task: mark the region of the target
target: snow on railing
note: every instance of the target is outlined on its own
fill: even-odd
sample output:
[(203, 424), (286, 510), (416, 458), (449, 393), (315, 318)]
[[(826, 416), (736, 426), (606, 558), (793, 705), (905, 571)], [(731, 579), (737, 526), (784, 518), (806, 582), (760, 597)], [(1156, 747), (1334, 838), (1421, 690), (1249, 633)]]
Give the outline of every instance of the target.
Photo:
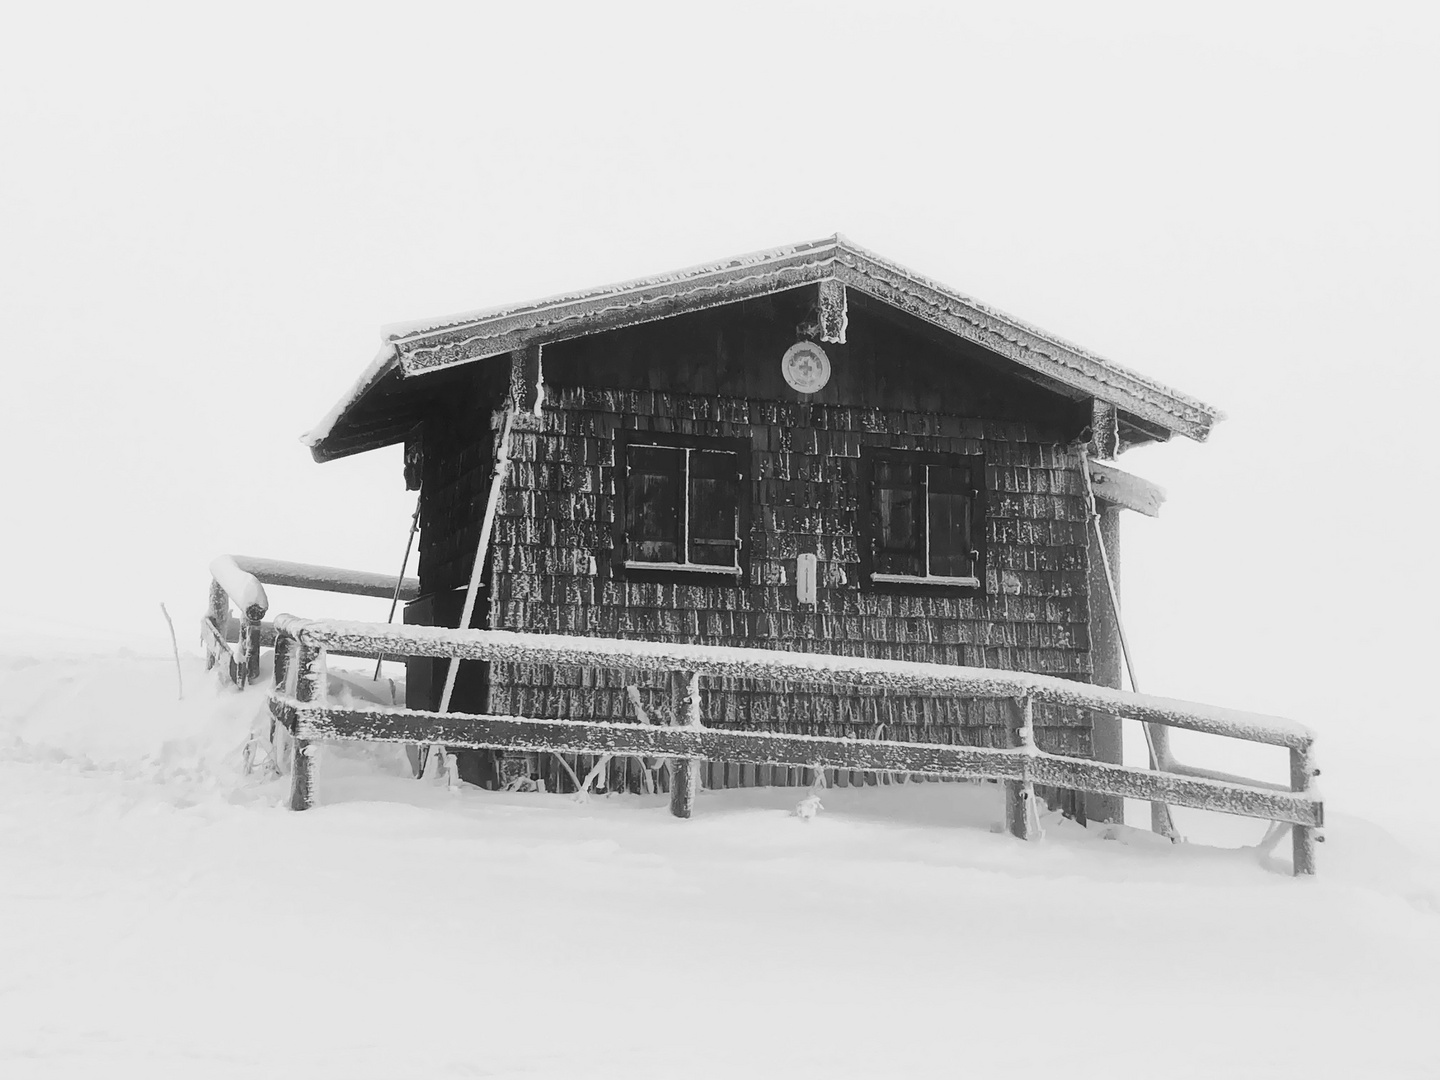
[(259, 581), (268, 584), (339, 593), (391, 599), (396, 593), (398, 583), (400, 600), (414, 600), (419, 594), (419, 580), (412, 577), (400, 579), (394, 575), (248, 556), (222, 556)]
[[(280, 614), (276, 626), (276, 690), (270, 698), (273, 721), (289, 731), (295, 751), (290, 806), (298, 811), (314, 804), (315, 742), (355, 740), (546, 752), (654, 756), (670, 759), (672, 813), (689, 817), (694, 788), (685, 781), (699, 759), (999, 780), (1005, 782), (1006, 827), (1026, 840), (1039, 836), (1034, 791), (1037, 784), (1191, 807), (1269, 820), (1293, 827), (1295, 873), (1313, 874), (1316, 832), (1323, 824), (1323, 803), (1313, 786), (1312, 731), (1289, 720), (1020, 672), (774, 650), (296, 618)], [(670, 672), (685, 705), (686, 726), (560, 720), (393, 709), (337, 708), (322, 703), (320, 656), (327, 650), (354, 655), (422, 656), (528, 664)], [(759, 679), (1008, 700), (1012, 707), (1008, 749), (708, 729), (701, 725), (698, 684), (702, 677)], [(1288, 748), (1291, 761), (1290, 787), (1190, 769), (1133, 767), (1045, 753), (1035, 746), (1031, 717), (1035, 702), (1072, 706), (1151, 723)]]
[[(206, 615), (202, 619), (201, 632), (209, 669), (222, 662), (221, 675), (241, 688), (258, 677), (261, 647), (274, 644), (276, 628), (263, 620), (269, 606), (264, 584), (303, 588), (311, 590), (403, 600), (414, 599), (419, 593), (418, 579), (318, 565), (246, 556), (220, 555), (208, 566), (212, 577)], [(239, 621), (231, 620), (231, 604), (239, 611)], [(238, 643), (238, 650), (230, 650), (230, 642)]]

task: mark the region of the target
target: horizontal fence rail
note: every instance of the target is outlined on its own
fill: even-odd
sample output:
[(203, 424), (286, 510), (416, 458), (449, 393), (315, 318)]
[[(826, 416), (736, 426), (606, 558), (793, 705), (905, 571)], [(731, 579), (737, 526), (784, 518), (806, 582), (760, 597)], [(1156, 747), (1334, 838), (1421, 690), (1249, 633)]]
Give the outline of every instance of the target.
[(262, 583), (335, 593), (357, 595), (388, 599), (395, 595), (398, 582), (400, 600), (414, 600), (419, 594), (419, 580), (413, 577), (399, 578), (393, 575), (257, 557), (236, 555), (220, 557), (232, 561), (238, 569), (251, 575)]
[(1070, 788), (1310, 826), (1320, 825), (1319, 804), (1308, 797), (1261, 787), (1175, 776), (1143, 769), (1015, 749), (1004, 749), (621, 723), (531, 719), (523, 717), (400, 710), (337, 709), (274, 698), (271, 712), (280, 723), (301, 739), (406, 743), (429, 742), (455, 747), (573, 753), (720, 759), (757, 764), (833, 767), (974, 779), (1008, 780)]
[[(270, 607), (264, 584), (344, 594), (410, 600), (419, 595), (419, 579), (310, 564), (247, 556), (220, 555), (210, 562), (211, 584), (206, 613), (201, 622), (201, 636), (209, 669), (219, 664), (221, 676), (240, 688), (258, 678), (261, 648), (273, 646), (277, 637), (274, 625), (263, 620)], [(379, 657), (379, 652), (350, 654), (341, 649), (330, 650), (341, 654)], [(231, 616), (231, 605), (240, 611), (238, 621)]]
[[(699, 759), (818, 768), (827, 767), (1003, 781), (1006, 789), (1006, 825), (1013, 834), (1031, 839), (1038, 834), (1033, 787), (1040, 785), (1154, 801), (1269, 820), (1293, 827), (1296, 873), (1314, 873), (1315, 830), (1323, 825), (1323, 803), (1313, 788), (1312, 733), (1304, 726), (1282, 718), (1115, 690), (1038, 674), (773, 650), (306, 619), (282, 614), (276, 618), (276, 690), (270, 702), (273, 721), (290, 732), (295, 751), (291, 806), (302, 810), (313, 803), (315, 744), (333, 740), (436, 744), (464, 748), (642, 756), (667, 759), (676, 776), (691, 776)], [(319, 658), (325, 650), (355, 655), (417, 656), (661, 672), (689, 681), (687, 721), (683, 726), (562, 720), (395, 709), (335, 708), (324, 703), (318, 684)], [(705, 729), (698, 707), (700, 677), (765, 679), (1009, 700), (1014, 707), (1009, 749)], [(1287, 748), (1292, 762), (1290, 788), (1197, 769), (1147, 769), (1043, 753), (1035, 747), (1031, 710), (1036, 702), (1092, 709), (1124, 718)], [(692, 784), (672, 784), (672, 812), (689, 817)]]
[(713, 677), (774, 679), (992, 698), (1031, 698), (1036, 701), (1087, 708), (1147, 722), (1290, 748), (1310, 747), (1315, 735), (1305, 726), (1283, 718), (1214, 707), (1152, 695), (1136, 694), (1034, 673), (811, 653), (523, 633), (495, 630), (459, 630), (415, 625), (389, 626), (340, 620), (307, 620), (281, 614), (276, 621), (277, 628), (326, 649), (360, 654), (367, 650), (398, 654), (533, 664), (623, 668), (656, 671), (686, 670)]

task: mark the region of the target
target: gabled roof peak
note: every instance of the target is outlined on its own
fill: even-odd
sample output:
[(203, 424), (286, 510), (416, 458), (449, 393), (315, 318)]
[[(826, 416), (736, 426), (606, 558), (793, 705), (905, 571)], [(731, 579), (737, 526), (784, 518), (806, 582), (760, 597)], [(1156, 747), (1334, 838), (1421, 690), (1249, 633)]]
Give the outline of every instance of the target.
[(837, 232), (830, 237), (741, 255), (630, 281), (385, 328), (386, 346), (356, 386), (304, 440), (326, 457), (322, 444), (357, 403), (383, 378), (409, 378), (542, 344), (633, 325), (767, 295), (831, 279), (984, 348), (1041, 379), (1112, 404), (1163, 438), (1174, 432), (1201, 441), (1224, 415), (1217, 409), (958, 292), (864, 248)]

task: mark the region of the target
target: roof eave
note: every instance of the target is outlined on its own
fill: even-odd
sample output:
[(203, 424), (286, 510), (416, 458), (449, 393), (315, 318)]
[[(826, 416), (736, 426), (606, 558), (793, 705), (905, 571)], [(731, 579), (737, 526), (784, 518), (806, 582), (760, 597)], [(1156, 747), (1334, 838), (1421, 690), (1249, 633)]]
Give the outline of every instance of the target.
[(400, 368), (400, 359), (394, 346), (387, 342), (380, 350), (345, 395), (340, 398), (316, 425), (300, 437), (300, 441), (310, 448), (314, 461), (321, 462), (348, 455), (360, 450), (337, 452), (328, 444), (332, 435), (345, 427), (345, 423), (357, 407), (373, 389), (394, 371)]

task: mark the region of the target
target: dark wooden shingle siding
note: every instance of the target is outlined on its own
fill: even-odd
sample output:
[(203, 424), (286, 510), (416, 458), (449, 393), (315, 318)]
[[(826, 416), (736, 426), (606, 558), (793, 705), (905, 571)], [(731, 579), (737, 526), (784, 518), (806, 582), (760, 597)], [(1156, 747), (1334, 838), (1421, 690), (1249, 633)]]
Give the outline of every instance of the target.
[(468, 584), (486, 499), (494, 465), (494, 434), (491, 424), (492, 411), (501, 406), (508, 382), (508, 370), (493, 365), (468, 372), (465, 382), (428, 414), (421, 433), (422, 483), (419, 552), (419, 573), (422, 594), (433, 594), (463, 588)]
[[(494, 531), (492, 625), (510, 629), (775, 648), (1027, 670), (1087, 679), (1090, 671), (1084, 506), (1076, 456), (1022, 423), (861, 409), (580, 387), (551, 391), (540, 431), (516, 435), (510, 481)], [(627, 581), (612, 573), (612, 521), (617, 507), (614, 432), (622, 428), (750, 438), (753, 448), (751, 570), (744, 583)], [(862, 445), (986, 455), (990, 491), (986, 513), (989, 564), (985, 596), (901, 595), (859, 589), (859, 456)], [(1000, 703), (788, 690), (783, 686), (735, 682), (707, 686), (703, 710), (707, 724), (834, 734), (1003, 745), (1004, 722)], [(497, 667), (492, 671), (491, 709), (531, 716), (605, 718), (634, 717), (624, 686), (645, 680), (619, 673)], [(1088, 754), (1088, 725), (1079, 716), (1041, 713), (1042, 748)], [(813, 608), (796, 602), (794, 557), (803, 551), (818, 556), (817, 600)], [(656, 697), (655, 711), (665, 712), (668, 690)]]
[[(1026, 670), (1088, 680), (1091, 671), (1085, 510), (1078, 455), (1068, 447), (1089, 420), (1089, 402), (1061, 399), (1026, 382), (993, 358), (860, 297), (852, 297), (848, 343), (826, 345), (835, 373), (823, 391), (802, 400), (780, 379), (779, 359), (811, 312), (812, 292), (796, 292), (546, 346), (543, 366), (546, 395), (538, 430), (516, 431), (508, 486), (499, 508), (481, 619), (496, 628), (800, 650)], [(749, 572), (739, 584), (691, 578), (663, 582), (624, 580), (612, 556), (618, 493), (614, 434), (624, 429), (746, 439), (751, 449)], [(868, 446), (985, 456), (985, 595), (965, 596), (912, 588), (909, 594), (859, 588), (862, 527), (861, 449)], [(754, 681), (706, 684), (701, 707), (707, 725), (997, 745), (1006, 741), (1004, 703), (793, 689)], [(491, 413), (505, 403), (508, 365), (496, 361), (426, 418), (420, 576), (426, 594), (462, 589), (467, 583), (493, 461)], [(630, 673), (493, 666), (487, 708), (536, 717), (634, 718), (626, 685), (642, 686), (644, 707), (661, 716), (671, 709), (670, 689)], [(1047, 751), (1090, 754), (1088, 717), (1037, 709), (1038, 742)], [(804, 608), (796, 597), (795, 557), (805, 551), (817, 555), (817, 603)]]

